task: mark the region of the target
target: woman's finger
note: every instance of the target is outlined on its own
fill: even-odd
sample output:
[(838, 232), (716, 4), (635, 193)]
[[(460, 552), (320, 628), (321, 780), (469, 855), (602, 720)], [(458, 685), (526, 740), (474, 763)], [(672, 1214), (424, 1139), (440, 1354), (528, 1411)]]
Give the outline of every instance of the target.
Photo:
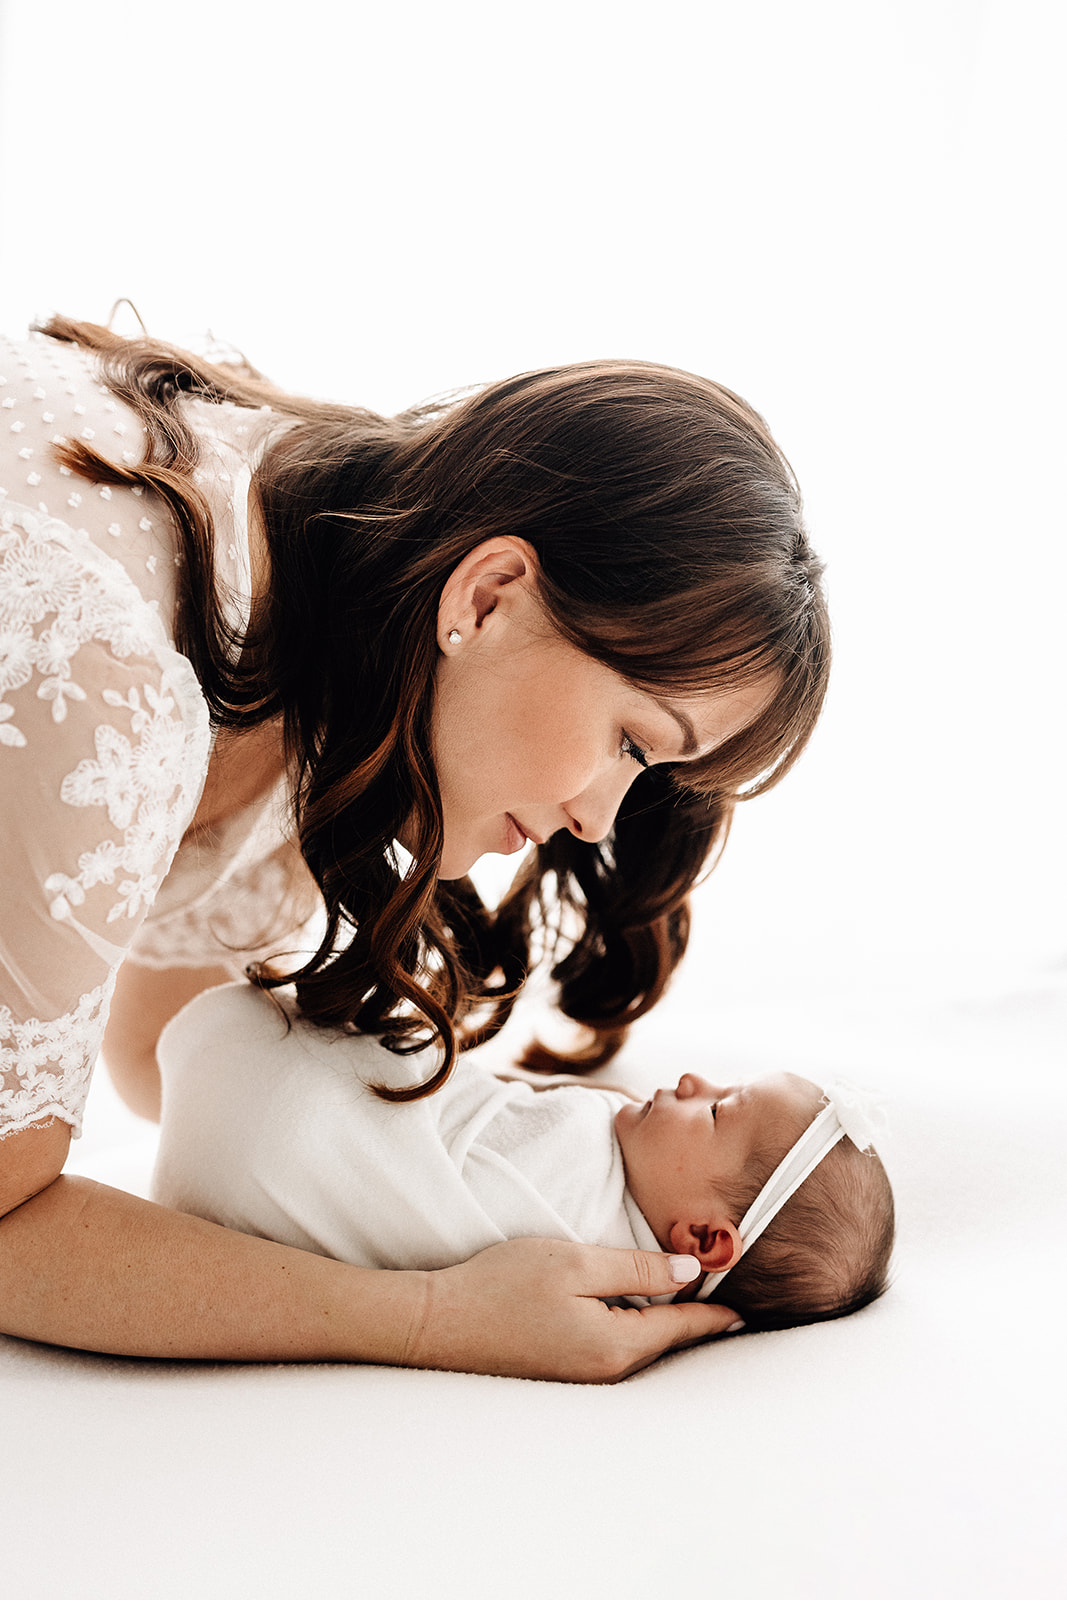
[(711, 1338), (743, 1329), (744, 1323), (731, 1308), (717, 1304), (709, 1305), (699, 1302), (689, 1302), (681, 1304), (651, 1306), (638, 1310), (617, 1307), (613, 1312), (621, 1325), (619, 1332), (632, 1353), (630, 1359), (614, 1376), (625, 1376), (671, 1350), (699, 1343)]
[(582, 1277), (582, 1292), (601, 1298), (625, 1297), (650, 1300), (664, 1296), (674, 1296), (694, 1282), (702, 1274), (698, 1261), (691, 1255), (673, 1255), (654, 1251), (618, 1249), (588, 1246), (577, 1248), (582, 1254), (572, 1262)]

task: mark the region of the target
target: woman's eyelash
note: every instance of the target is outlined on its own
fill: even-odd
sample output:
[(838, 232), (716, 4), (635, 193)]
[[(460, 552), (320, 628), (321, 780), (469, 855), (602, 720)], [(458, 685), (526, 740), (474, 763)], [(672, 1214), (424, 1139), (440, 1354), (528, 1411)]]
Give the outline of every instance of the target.
[(621, 746), (621, 754), (629, 757), (646, 769), (649, 765), (647, 754), (629, 735), (624, 733)]

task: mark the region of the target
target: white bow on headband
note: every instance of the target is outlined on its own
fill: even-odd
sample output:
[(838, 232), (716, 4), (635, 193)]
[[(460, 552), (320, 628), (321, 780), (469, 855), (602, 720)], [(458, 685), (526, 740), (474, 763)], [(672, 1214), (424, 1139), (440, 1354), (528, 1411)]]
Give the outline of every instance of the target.
[[(880, 1100), (868, 1092), (837, 1079), (823, 1089), (827, 1103), (779, 1164), (741, 1220), (739, 1231), (742, 1255), (751, 1247), (807, 1178), (841, 1139), (846, 1136), (862, 1151), (871, 1147), (876, 1133), (885, 1129), (885, 1119)], [(709, 1274), (694, 1298), (704, 1300), (710, 1296), (730, 1271), (729, 1267), (720, 1272)]]

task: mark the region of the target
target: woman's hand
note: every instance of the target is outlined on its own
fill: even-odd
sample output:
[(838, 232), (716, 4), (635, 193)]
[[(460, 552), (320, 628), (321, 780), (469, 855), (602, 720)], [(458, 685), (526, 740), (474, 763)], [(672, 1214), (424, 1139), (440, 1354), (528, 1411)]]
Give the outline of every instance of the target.
[(615, 1382), (673, 1349), (688, 1346), (722, 1333), (737, 1323), (737, 1314), (726, 1307), (695, 1302), (636, 1309), (605, 1305), (604, 1298), (632, 1295), (651, 1297), (678, 1291), (688, 1279), (672, 1280), (669, 1263), (678, 1259), (654, 1252), (607, 1248), (539, 1239), (517, 1239), (486, 1249), (464, 1264), (424, 1274), (425, 1291), (420, 1313), (413, 1319), (405, 1347), (396, 1357), (398, 1364), (564, 1381)]

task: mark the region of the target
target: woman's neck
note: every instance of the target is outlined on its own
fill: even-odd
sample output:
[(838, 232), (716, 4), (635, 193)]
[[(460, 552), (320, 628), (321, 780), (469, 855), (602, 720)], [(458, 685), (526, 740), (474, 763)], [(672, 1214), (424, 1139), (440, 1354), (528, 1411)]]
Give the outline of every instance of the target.
[(223, 728), (218, 733), (199, 804), (189, 829), (190, 834), (204, 832), (220, 825), (273, 789), (285, 771), (284, 741), (280, 716), (246, 731)]

